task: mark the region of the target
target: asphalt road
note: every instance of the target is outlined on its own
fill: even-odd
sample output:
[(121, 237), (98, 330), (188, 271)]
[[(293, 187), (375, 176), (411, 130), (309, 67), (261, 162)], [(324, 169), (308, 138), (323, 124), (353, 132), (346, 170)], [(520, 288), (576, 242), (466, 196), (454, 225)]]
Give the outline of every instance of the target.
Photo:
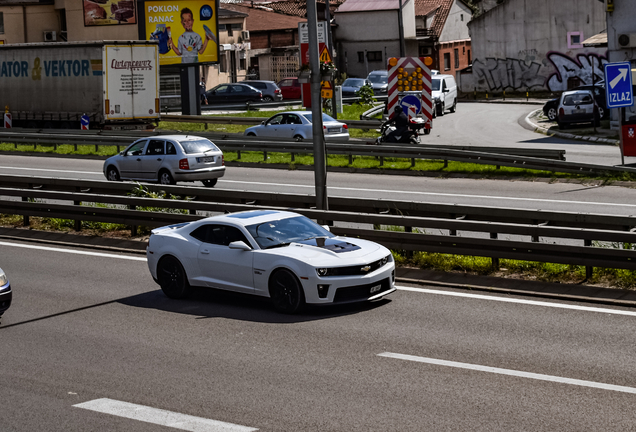
[(471, 294), (460, 291), (402, 287), (387, 300), (371, 304), (310, 310), (299, 316), (278, 316), (266, 301), (205, 290), (198, 291), (192, 299), (177, 302), (166, 298), (150, 278), (145, 262), (136, 257), (80, 254), (84, 251), (25, 248), (18, 243), (0, 242), (0, 262), (10, 276), (15, 302), (3, 318), (0, 328), (0, 367), (1, 430), (11, 432), (54, 431), (161, 431), (178, 430), (217, 431), (418, 431), (441, 430), (500, 431), (613, 431), (632, 430), (636, 379), (636, 311), (574, 303)]

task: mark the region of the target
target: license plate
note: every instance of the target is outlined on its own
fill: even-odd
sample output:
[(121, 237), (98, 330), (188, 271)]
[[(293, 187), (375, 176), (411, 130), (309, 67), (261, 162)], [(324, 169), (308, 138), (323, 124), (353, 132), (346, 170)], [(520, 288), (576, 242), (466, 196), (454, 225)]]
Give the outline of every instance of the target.
[(199, 160), (199, 162), (206, 163), (214, 162), (215, 160), (216, 159), (212, 156), (207, 156), (209, 157), (204, 157), (198, 158)]
[(332, 133), (336, 133), (340, 132), (340, 128), (328, 128), (328, 132)]
[(382, 285), (380, 284), (372, 287), (371, 286), (370, 293), (371, 294), (381, 291)]
[(582, 114), (586, 112), (586, 110), (582, 109), (574, 109), (573, 112), (573, 114)]

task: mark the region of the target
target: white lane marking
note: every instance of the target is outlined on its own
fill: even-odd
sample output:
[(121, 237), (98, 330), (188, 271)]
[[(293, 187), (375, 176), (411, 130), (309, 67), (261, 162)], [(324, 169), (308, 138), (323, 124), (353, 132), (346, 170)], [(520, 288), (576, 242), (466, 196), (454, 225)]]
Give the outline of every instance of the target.
[(385, 352), (378, 354), (378, 356), (423, 363), (433, 364), (450, 367), (473, 370), (511, 376), (547, 381), (594, 388), (636, 394), (636, 388), (575, 379), (561, 377), (527, 372), (465, 363), (442, 360), (395, 353)]
[[(531, 202), (535, 201), (548, 203), (593, 205), (604, 206), (631, 207), (636, 207), (636, 204), (632, 205), (628, 204), (608, 203), (581, 201), (555, 200), (549, 200), (538, 198), (523, 198), (498, 196), (480, 195), (439, 193), (415, 191), (371, 189), (327, 186), (329, 190), (338, 190), (345, 191), (381, 193), (395, 194), (396, 193), (428, 196), (451, 197), (468, 198), (491, 199), (516, 201)], [(256, 185), (279, 186), (289, 187), (289, 184), (266, 183), (228, 180), (219, 180), (220, 182)], [(316, 186), (294, 184), (293, 187), (299, 187), (312, 189)]]
[(430, 289), (407, 287), (396, 287), (398, 290), (441, 295), (469, 298), (494, 301), (532, 305), (557, 308), (585, 311), (588, 312), (597, 312), (611, 314), (631, 316), (636, 316), (636, 311), (615, 310), (615, 309), (593, 307), (564, 304), (547, 302), (521, 299), (500, 297), (485, 295), (464, 293)]
[(38, 168), (18, 167), (0, 166), (0, 169), (17, 170), (39, 171), (61, 173), (85, 174), (94, 175), (99, 175), (99, 174), (103, 175), (103, 173), (99, 172), (72, 171), (64, 169), (63, 170), (59, 169), (46, 169)]
[(102, 257), (122, 259), (138, 261), (147, 261), (147, 257), (141, 257), (126, 255), (121, 255), (109, 253), (103, 253), (79, 250), (51, 247), (35, 245), (21, 244), (12, 243), (8, 242), (0, 241), (0, 246), (4, 246), (15, 247), (40, 250), (66, 253)]
[(248, 432), (257, 431), (258, 429), (215, 420), (192, 416), (155, 408), (110, 399), (106, 398), (102, 398), (74, 405), (74, 407), (85, 409), (140, 421), (192, 432)]

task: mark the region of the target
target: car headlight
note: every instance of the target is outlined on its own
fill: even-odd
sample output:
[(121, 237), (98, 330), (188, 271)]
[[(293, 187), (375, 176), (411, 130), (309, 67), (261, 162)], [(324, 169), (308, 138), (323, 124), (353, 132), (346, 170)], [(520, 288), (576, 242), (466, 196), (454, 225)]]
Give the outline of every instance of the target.
[(0, 269), (0, 286), (3, 286), (9, 283), (8, 279), (6, 275), (2, 269)]
[(319, 277), (329, 276), (330, 272), (330, 269), (326, 268), (317, 268), (316, 271)]
[(380, 263), (382, 267), (393, 260), (392, 254), (390, 254), (382, 258), (381, 262)]

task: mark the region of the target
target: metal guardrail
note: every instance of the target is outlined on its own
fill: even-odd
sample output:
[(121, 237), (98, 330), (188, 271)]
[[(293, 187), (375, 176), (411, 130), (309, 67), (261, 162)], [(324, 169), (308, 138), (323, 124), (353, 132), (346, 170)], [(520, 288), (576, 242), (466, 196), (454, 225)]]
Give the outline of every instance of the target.
[[(210, 124), (226, 124), (249, 125), (257, 125), (268, 119), (270, 117), (243, 117), (221, 116), (215, 116), (203, 115), (199, 116), (187, 115), (162, 115), (161, 119), (164, 121), (197, 123)], [(371, 120), (338, 120), (347, 124), (348, 127), (362, 129), (376, 129), (380, 127), (382, 123), (381, 121)]]
[[(473, 147), (436, 146), (422, 145), (403, 145), (399, 144), (389, 145), (371, 146), (364, 142), (351, 140), (347, 143), (326, 143), (327, 153), (348, 155), (351, 163), (354, 155), (379, 157), (382, 166), (384, 158), (396, 158), (411, 159), (411, 165), (415, 166), (415, 159), (450, 160), (464, 162), (559, 172), (568, 172), (582, 174), (601, 174), (611, 171), (636, 173), (636, 169), (632, 168), (572, 163), (563, 161), (564, 150), (536, 149), (518, 149), (479, 147), (477, 152)], [(48, 130), (42, 134), (29, 129), (0, 132), (0, 139), (4, 142), (24, 143), (42, 145), (75, 144), (95, 146), (96, 152), (100, 145), (116, 146), (118, 151), (140, 137), (163, 134), (167, 132), (157, 132), (125, 131), (117, 133), (110, 131), (106, 134), (102, 131), (78, 131)], [(257, 151), (264, 152), (264, 160), (267, 152), (293, 153), (313, 153), (313, 144), (309, 141), (298, 142), (258, 137), (250, 137), (233, 134), (198, 132), (197, 135), (206, 137), (214, 141), (226, 151)]]
[[(597, 214), (536, 211), (490, 207), (461, 206), (402, 201), (343, 198), (330, 198), (330, 210), (318, 210), (311, 208), (315, 201), (313, 196), (275, 193), (264, 193), (177, 186), (144, 185), (149, 189), (189, 198), (185, 200), (162, 200), (126, 196), (137, 184), (131, 183), (0, 175), (0, 213), (24, 215), (26, 225), (30, 216), (38, 216), (125, 224), (134, 227), (138, 225), (153, 227), (206, 217), (196, 212), (219, 212), (269, 208), (290, 209), (314, 219), (352, 224), (356, 227), (333, 226), (332, 231), (337, 234), (362, 237), (375, 241), (395, 250), (419, 251), (489, 257), (498, 265), (498, 259), (503, 258), (588, 266), (589, 275), (593, 266), (636, 270), (636, 250), (621, 248), (627, 243), (636, 243), (636, 217)], [(541, 238), (583, 241), (581, 246), (539, 242)], [(137, 210), (144, 207), (185, 210), (190, 214), (165, 213)], [(364, 227), (364, 225), (405, 227), (405, 232), (383, 231)], [(617, 243), (619, 248), (592, 247), (594, 241)], [(512, 241), (497, 238), (502, 234), (520, 236), (529, 239)], [(426, 229), (447, 230), (449, 235), (425, 234)], [(114, 205), (118, 208), (79, 205), (83, 202)], [(488, 234), (490, 238), (477, 238), (474, 234)], [(60, 204), (66, 200), (74, 204)]]

